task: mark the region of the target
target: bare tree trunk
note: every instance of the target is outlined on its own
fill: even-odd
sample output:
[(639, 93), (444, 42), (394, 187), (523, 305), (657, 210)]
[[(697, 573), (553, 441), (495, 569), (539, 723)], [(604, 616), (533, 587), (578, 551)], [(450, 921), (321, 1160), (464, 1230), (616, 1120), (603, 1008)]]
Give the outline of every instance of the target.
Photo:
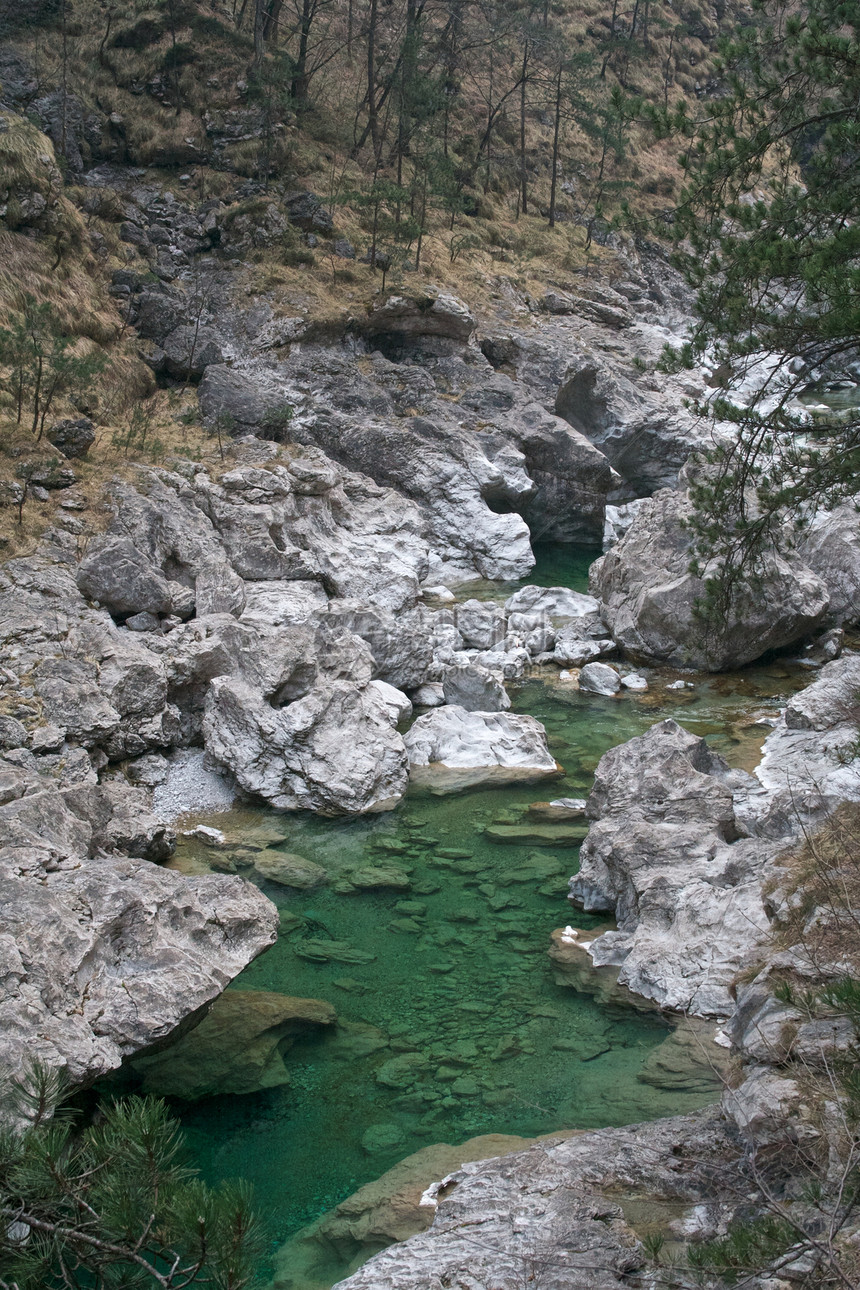
[(252, 67), (254, 72), (258, 73), (262, 64), (265, 44), (264, 36), (266, 21), (266, 0), (255, 0), (254, 21), (254, 57)]
[(368, 123), (377, 169), (379, 164), (381, 148), (381, 142), (379, 133), (378, 110), (376, 95), (376, 41), (378, 0), (370, 0), (369, 18), (367, 40), (367, 83)]
[(559, 62), (556, 85), (555, 108), (553, 143), (551, 173), (551, 188), (549, 212), (549, 228), (555, 227), (558, 164), (562, 97), (562, 79), (563, 67), (561, 62)]
[(299, 103), (304, 103), (307, 98), (308, 87), (307, 68), (307, 58), (309, 38), (315, 7), (314, 0), (302, 0), (302, 9), (299, 30), (299, 47), (290, 89), (290, 95), (293, 100)]
[(616, 28), (618, 8), (618, 0), (613, 0), (613, 4), (610, 28), (609, 44), (602, 63), (600, 74), (600, 80), (605, 79), (607, 66), (614, 48), (616, 33)]
[(527, 215), (527, 179), (526, 156), (526, 112), (527, 84), (529, 49), (529, 40), (526, 38), (524, 46), (520, 92), (520, 208), (523, 215)]
[(668, 111), (668, 97), (671, 69), (671, 62), (673, 54), (673, 48), (675, 36), (674, 28), (670, 36), (670, 42), (664, 69), (664, 109)]
[(277, 48), (279, 31), (279, 24), (283, 0), (272, 0), (266, 16), (263, 36), (266, 44), (270, 44)]
[[(417, 72), (417, 14), (415, 0), (407, 0), (406, 26), (401, 57), (400, 98), (398, 113), (397, 154), (397, 185), (402, 185), (403, 160), (407, 145), (409, 133), (408, 119), (410, 115), (414, 83)], [(399, 200), (398, 202), (398, 224), (399, 222)]]
[(492, 169), (492, 131), (495, 115), (492, 109), (492, 104), (494, 88), (494, 72), (495, 68), (494, 55), (494, 45), (490, 44), (489, 75), (488, 120), (484, 138), (486, 148), (487, 166), (484, 192), (488, 191), (490, 186)]

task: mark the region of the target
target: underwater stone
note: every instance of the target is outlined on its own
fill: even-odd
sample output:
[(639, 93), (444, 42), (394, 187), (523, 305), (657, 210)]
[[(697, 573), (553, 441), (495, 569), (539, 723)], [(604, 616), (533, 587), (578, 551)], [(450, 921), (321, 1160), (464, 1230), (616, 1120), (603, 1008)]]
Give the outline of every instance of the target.
[(324, 884), (328, 881), (328, 875), (322, 867), (300, 856), (291, 853), (274, 850), (267, 850), (259, 853), (254, 859), (254, 870), (260, 876), (275, 883), (304, 890)]

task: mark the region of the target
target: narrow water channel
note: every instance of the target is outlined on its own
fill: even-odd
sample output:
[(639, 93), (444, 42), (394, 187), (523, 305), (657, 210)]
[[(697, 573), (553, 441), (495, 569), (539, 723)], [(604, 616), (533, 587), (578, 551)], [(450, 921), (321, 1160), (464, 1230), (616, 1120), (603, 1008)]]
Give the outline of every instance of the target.
[[(535, 786), (480, 789), (442, 797), (412, 791), (393, 813), (349, 822), (244, 809), (206, 818), (231, 834), (283, 848), (325, 867), (330, 884), (302, 894), (274, 884), (261, 884), (283, 913), (278, 943), (244, 972), (234, 986), (327, 1000), (338, 1009), (338, 1030), (296, 1043), (287, 1056), (291, 1084), (263, 1092), (177, 1105), (196, 1161), (208, 1181), (241, 1176), (253, 1182), (274, 1250), (298, 1230), (420, 1147), (494, 1132), (533, 1137), (553, 1130), (619, 1124), (686, 1111), (710, 1098), (707, 1090), (655, 1087), (639, 1079), (644, 1059), (669, 1033), (657, 1015), (607, 1007), (557, 981), (547, 952), (553, 928), (569, 923), (588, 928), (596, 920), (572, 910), (566, 899), (568, 878), (578, 867), (576, 842), (524, 820), (530, 801), (586, 796), (601, 754), (670, 714), (704, 736), (735, 765), (752, 767), (767, 728), (755, 720), (775, 713), (806, 675), (780, 661), (731, 676), (692, 678), (693, 688), (668, 690), (677, 672), (648, 671), (650, 691), (608, 698), (580, 693), (549, 668), (510, 688), (514, 709), (541, 719), (565, 777)], [(547, 553), (531, 581), (583, 589), (590, 553)], [(338, 892), (339, 874), (381, 863), (402, 873), (401, 889)], [(174, 864), (192, 873), (206, 867), (206, 847), (183, 838)], [(326, 959), (325, 945), (347, 946)], [(333, 1265), (328, 1284), (346, 1273)]]

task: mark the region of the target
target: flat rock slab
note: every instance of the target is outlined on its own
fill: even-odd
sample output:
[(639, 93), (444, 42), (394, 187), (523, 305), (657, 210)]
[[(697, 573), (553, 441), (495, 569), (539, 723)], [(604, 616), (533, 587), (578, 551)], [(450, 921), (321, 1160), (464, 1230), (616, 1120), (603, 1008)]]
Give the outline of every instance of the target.
[(322, 867), (300, 856), (291, 853), (274, 850), (263, 850), (256, 855), (253, 862), (255, 875), (279, 884), (304, 890), (322, 885), (328, 881), (328, 875)]
[(529, 822), (521, 825), (489, 825), (484, 832), (486, 837), (494, 842), (521, 845), (526, 844), (544, 846), (577, 846), (587, 837), (589, 827), (587, 822), (566, 824)]
[(310, 938), (302, 938), (293, 942), (292, 948), (298, 957), (314, 962), (338, 962), (346, 964), (358, 965), (373, 962), (377, 956), (355, 948), (349, 942)]
[(586, 799), (578, 799), (569, 798), (543, 802), (531, 803), (528, 808), (528, 818), (547, 823), (567, 823), (577, 819), (585, 819)]

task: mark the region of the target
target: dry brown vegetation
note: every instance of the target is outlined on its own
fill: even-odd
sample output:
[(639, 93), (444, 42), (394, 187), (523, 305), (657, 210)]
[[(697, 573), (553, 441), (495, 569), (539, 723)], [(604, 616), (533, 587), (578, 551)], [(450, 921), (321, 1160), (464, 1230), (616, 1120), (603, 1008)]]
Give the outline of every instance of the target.
[(839, 806), (818, 830), (807, 833), (801, 846), (786, 857), (780, 868), (780, 914), (778, 945), (785, 947), (800, 945), (811, 966), (824, 977), (831, 977), (837, 972), (860, 975), (860, 803), (846, 802)]

